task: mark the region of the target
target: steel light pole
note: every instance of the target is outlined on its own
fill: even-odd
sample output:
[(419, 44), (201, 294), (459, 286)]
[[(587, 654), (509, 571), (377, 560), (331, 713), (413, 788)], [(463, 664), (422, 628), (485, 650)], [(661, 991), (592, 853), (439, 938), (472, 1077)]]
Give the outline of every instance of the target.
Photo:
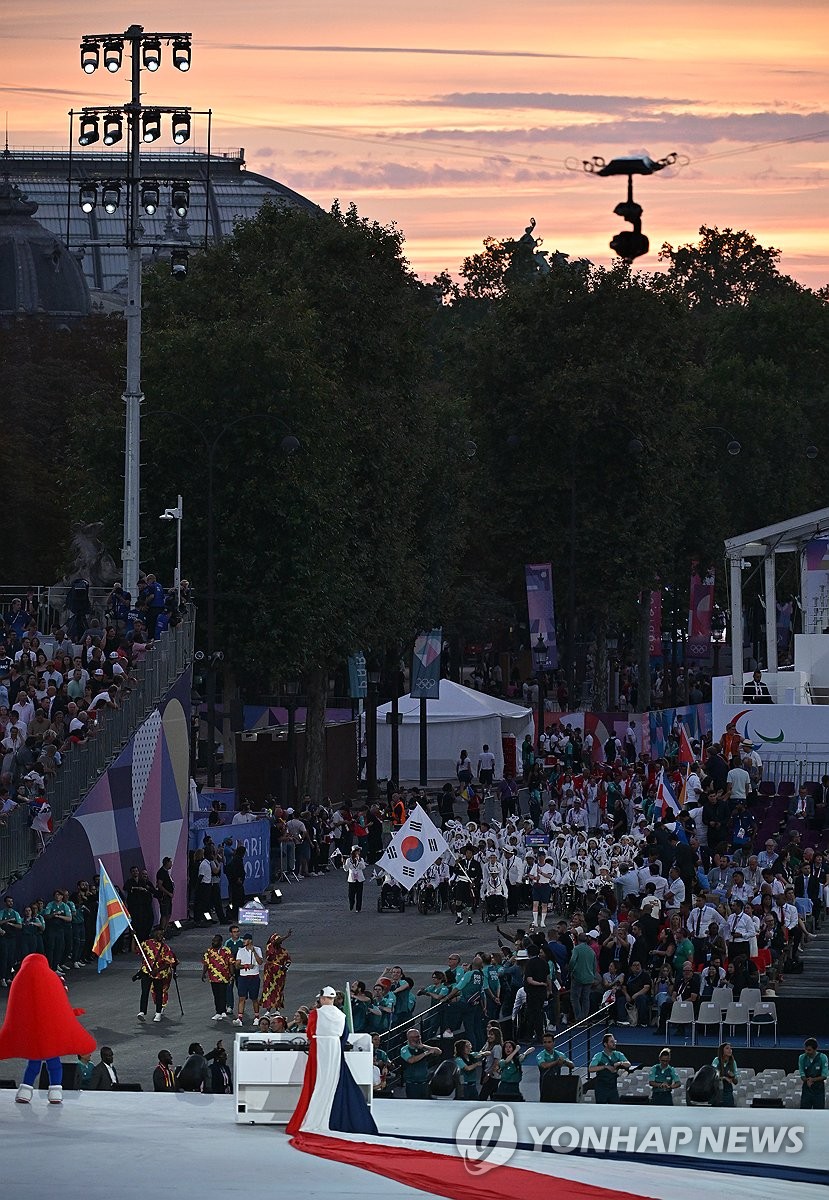
[(381, 676), (381, 670), (373, 663), (367, 670), (367, 766), (366, 770), (367, 790), (367, 796), (369, 805), (376, 803), (377, 799), (377, 691)]
[[(126, 239), (128, 260), (127, 303), (125, 312), (127, 341), (126, 382), (123, 398), (126, 409), (123, 538), (122, 556), (124, 588), (135, 602), (137, 595), (140, 548), (140, 435), (141, 405), (144, 398), (141, 386), (141, 246), (138, 213), (141, 200), (141, 139), (150, 142), (160, 136), (160, 113), (174, 110), (143, 107), (141, 100), (141, 69), (155, 72), (161, 63), (162, 43), (172, 46), (172, 64), (182, 72), (190, 69), (191, 33), (146, 33), (141, 25), (132, 25), (123, 34), (83, 35), (80, 48), (82, 71), (91, 75), (98, 67), (103, 53), (103, 67), (112, 74), (120, 69), (125, 49), (129, 49), (131, 70), (131, 95), (129, 103), (120, 108), (91, 107), (81, 110), (81, 144), (87, 146), (99, 141), (98, 117), (104, 118), (104, 145), (111, 145), (122, 137), (122, 114), (126, 117), (128, 144), (128, 172), (126, 178), (128, 206)], [(111, 213), (117, 208), (120, 188), (110, 181), (108, 206), (105, 184), (104, 206)], [(189, 138), (189, 109), (175, 110), (185, 121)], [(96, 204), (94, 185), (91, 193), (91, 206)]]
[(295, 731), (297, 700), (299, 689), (299, 680), (288, 680), (283, 685), (283, 690), (287, 698), (286, 703), (288, 716), (287, 733), (287, 740), (289, 771), (289, 780), (287, 792), (287, 807), (294, 807), (295, 795), (296, 768), (295, 745)]
[[(208, 782), (212, 787), (215, 782), (215, 768), (216, 670), (223, 659), (223, 652), (215, 650), (215, 547), (214, 524), (214, 472), (216, 451), (224, 436), (229, 430), (246, 420), (269, 421), (287, 429), (282, 421), (270, 413), (253, 413), (243, 414), (223, 426), (211, 441), (198, 422), (184, 414), (165, 410), (155, 410), (149, 415), (162, 416), (187, 423), (199, 436), (207, 452), (207, 669), (208, 745)], [(302, 448), (299, 441), (293, 434), (286, 433), (280, 444), (283, 454), (293, 454)]]
[(545, 729), (545, 696), (546, 690), (542, 681), (545, 666), (547, 662), (548, 648), (544, 640), (543, 634), (539, 633), (537, 642), (532, 649), (538, 688), (537, 711), (537, 733), (536, 746), (539, 751), (541, 747), (541, 736)]
[(167, 521), (173, 520), (177, 522), (176, 540), (177, 546), (174, 585), (176, 593), (177, 607), (181, 606), (181, 581), (182, 575), (181, 540), (183, 509), (183, 500), (180, 493), (177, 498), (177, 504), (175, 508), (168, 508), (161, 514), (159, 519)]

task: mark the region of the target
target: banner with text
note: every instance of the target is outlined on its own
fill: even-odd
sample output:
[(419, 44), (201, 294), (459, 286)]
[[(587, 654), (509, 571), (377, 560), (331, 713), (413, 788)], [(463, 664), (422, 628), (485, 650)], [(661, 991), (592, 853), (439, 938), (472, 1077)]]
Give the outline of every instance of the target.
[(351, 699), (365, 699), (367, 695), (367, 672), (365, 655), (361, 652), (357, 652), (348, 657), (347, 663), (348, 667), (349, 693)]
[(554, 612), (554, 603), (552, 577), (552, 567), (550, 563), (525, 565), (525, 575), (531, 648), (537, 644), (539, 636), (543, 637), (547, 650), (545, 669), (554, 670), (558, 669), (558, 658)]

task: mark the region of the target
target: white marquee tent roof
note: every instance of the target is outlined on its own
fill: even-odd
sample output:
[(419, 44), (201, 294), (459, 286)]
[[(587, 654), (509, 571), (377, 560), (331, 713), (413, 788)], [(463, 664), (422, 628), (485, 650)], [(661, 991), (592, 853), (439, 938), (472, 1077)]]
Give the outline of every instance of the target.
[[(532, 709), (517, 705), (500, 698), (463, 686), (445, 678), (440, 680), (440, 698), (427, 700), (428, 722), (470, 720), (496, 716), (509, 719), (525, 721), (533, 716)], [(419, 721), (420, 701), (407, 695), (399, 699), (398, 707), (404, 723)], [(385, 714), (391, 713), (391, 702), (378, 707), (378, 720), (385, 721)]]
[[(496, 758), (496, 776), (500, 776), (504, 766), (502, 737), (512, 735), (519, 746), (525, 734), (534, 732), (533, 710), (455, 683), (444, 678), (440, 682), (440, 698), (426, 701), (428, 735), (428, 776), (430, 780), (454, 779), (456, 765), (461, 749), (467, 749), (474, 771), (484, 743), (489, 746)], [(419, 776), (419, 700), (406, 696), (399, 699), (400, 726), (398, 731), (400, 780), (416, 780)], [(391, 738), (392, 726), (385, 720), (392, 706), (388, 702), (377, 709), (377, 778), (390, 778)]]

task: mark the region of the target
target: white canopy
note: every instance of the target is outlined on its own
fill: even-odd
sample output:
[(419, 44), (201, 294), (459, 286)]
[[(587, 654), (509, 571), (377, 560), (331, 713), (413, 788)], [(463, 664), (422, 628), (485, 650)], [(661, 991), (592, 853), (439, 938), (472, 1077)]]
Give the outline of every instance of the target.
[[(474, 771), (484, 743), (488, 745), (496, 760), (496, 777), (503, 772), (502, 736), (514, 735), (519, 746), (526, 733), (534, 734), (533, 710), (455, 683), (447, 679), (440, 679), (440, 699), (427, 700), (428, 750), (428, 776), (430, 780), (456, 778), (456, 765), (462, 749), (467, 749)], [(399, 701), (400, 722), (399, 731), (400, 780), (417, 780), (419, 776), (419, 700), (404, 695)], [(391, 725), (385, 720), (392, 708), (388, 702), (377, 709), (377, 778), (389, 778), (391, 773)]]

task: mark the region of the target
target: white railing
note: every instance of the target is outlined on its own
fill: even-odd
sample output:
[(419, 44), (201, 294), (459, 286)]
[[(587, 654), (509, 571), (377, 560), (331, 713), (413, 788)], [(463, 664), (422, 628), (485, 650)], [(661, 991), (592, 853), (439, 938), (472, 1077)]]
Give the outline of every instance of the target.
[[(800, 681), (796, 678), (785, 678), (778, 679), (763, 680), (772, 703), (792, 705), (810, 705), (814, 703), (828, 702), (816, 698), (816, 691), (826, 691), (826, 689), (813, 689), (808, 681)], [(727, 686), (724, 702), (728, 704), (742, 704), (756, 706), (764, 703), (768, 704), (769, 700), (758, 699), (751, 694), (746, 694), (747, 682), (737, 686), (732, 682)]]

